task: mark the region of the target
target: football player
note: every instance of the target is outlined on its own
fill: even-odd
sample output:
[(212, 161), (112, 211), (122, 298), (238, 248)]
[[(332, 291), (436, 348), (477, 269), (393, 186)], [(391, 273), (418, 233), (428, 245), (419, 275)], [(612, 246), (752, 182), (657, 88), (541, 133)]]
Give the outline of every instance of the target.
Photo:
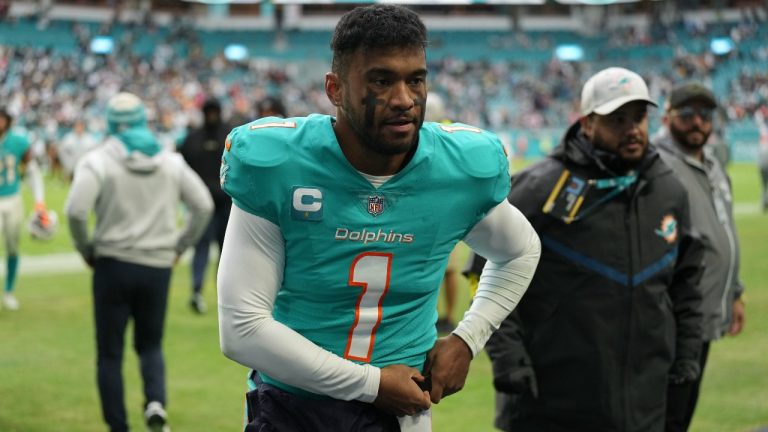
[[(298, 118), (266, 117), (234, 129), (227, 139), (221, 167), (221, 186), (234, 198), (218, 274), (218, 299), (221, 346), (226, 356), (254, 370), (248, 397), (248, 430), (377, 431), (431, 429), (430, 405), (462, 389), (471, 359), (482, 349), (488, 337), (519, 301), (533, 275), (541, 251), (538, 237), (524, 217), (505, 200), (509, 187), (508, 163), (497, 136), (469, 125), (424, 122), (427, 91), (426, 30), (420, 18), (408, 8), (392, 5), (374, 5), (354, 9), (343, 16), (334, 31), (332, 71), (325, 75), (326, 94), (336, 109), (336, 116), (314, 114)], [(438, 292), (450, 253), (460, 239), (489, 259), (472, 306), (452, 333), (437, 340), (435, 324)]]
[(9, 112), (4, 109), (0, 108), (0, 225), (5, 242), (6, 258), (6, 277), (2, 305), (9, 310), (16, 310), (21, 306), (14, 294), (16, 278), (19, 264), (19, 243), (24, 211), (22, 199), (20, 192), (20, 181), (23, 171), (27, 177), (35, 202), (35, 213), (30, 225), (38, 229), (30, 229), (33, 235), (39, 233), (41, 237), (52, 233), (55, 226), (48, 214), (44, 201), (44, 186), (41, 172), (36, 161), (32, 156), (29, 142), (26, 137), (11, 131), (12, 117)]

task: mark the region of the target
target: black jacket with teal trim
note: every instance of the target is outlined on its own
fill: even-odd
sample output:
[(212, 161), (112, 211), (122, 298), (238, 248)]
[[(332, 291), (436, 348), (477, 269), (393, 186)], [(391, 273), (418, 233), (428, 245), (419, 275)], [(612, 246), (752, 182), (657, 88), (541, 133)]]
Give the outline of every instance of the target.
[[(594, 149), (581, 133), (578, 122), (572, 126), (552, 155), (513, 176), (509, 201), (524, 213), (541, 237), (543, 249), (539, 266), (528, 290), (515, 311), (485, 346), (494, 364), (494, 373), (531, 364), (539, 388), (537, 399), (528, 392), (511, 404), (496, 409), (518, 419), (497, 418), (497, 424), (505, 430), (526, 431), (654, 432), (664, 430), (668, 374), (675, 360), (698, 360), (701, 334), (701, 293), (696, 289), (700, 274), (701, 246), (689, 229), (689, 209), (684, 188), (651, 146), (637, 171), (637, 181), (627, 189), (587, 213), (585, 217), (569, 224), (541, 211), (565, 167), (583, 180), (615, 177), (626, 172), (616, 158)], [(584, 198), (582, 213), (611, 190), (593, 190)]]

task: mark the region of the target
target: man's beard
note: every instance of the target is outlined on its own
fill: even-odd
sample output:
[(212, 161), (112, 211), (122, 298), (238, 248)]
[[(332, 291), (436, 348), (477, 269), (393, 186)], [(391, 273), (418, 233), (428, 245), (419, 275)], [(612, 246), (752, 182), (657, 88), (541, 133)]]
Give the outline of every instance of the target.
[(367, 131), (362, 136), (362, 145), (379, 154), (387, 156), (392, 156), (409, 152), (415, 147), (418, 142), (419, 134), (415, 133), (412, 140), (407, 143), (400, 143), (396, 144), (382, 140)]
[[(706, 143), (710, 137), (710, 133), (706, 133), (700, 129), (696, 128), (693, 128), (686, 131), (682, 131), (674, 127), (670, 127), (670, 133), (676, 142), (686, 149), (691, 150), (698, 150), (702, 148)], [(702, 134), (703, 138), (700, 143), (691, 142), (688, 138), (689, 134), (694, 132), (696, 131)]]
[(348, 109), (342, 112), (347, 117), (347, 121), (360, 140), (360, 145), (376, 153), (387, 156), (392, 156), (407, 153), (413, 149), (417, 144), (419, 139), (419, 131), (423, 123), (423, 117), (418, 124), (416, 130), (411, 141), (406, 143), (394, 143), (386, 141), (382, 139), (374, 133), (374, 123), (372, 113), (368, 115), (361, 121), (357, 116), (358, 113)]
[(596, 135), (592, 140), (593, 147), (595, 148), (595, 156), (599, 158), (606, 166), (609, 169), (615, 173), (624, 173), (630, 170), (638, 168), (645, 158), (648, 151), (648, 144), (645, 145), (642, 152), (637, 159), (626, 159), (622, 156), (619, 143), (616, 149), (609, 149), (601, 137)]

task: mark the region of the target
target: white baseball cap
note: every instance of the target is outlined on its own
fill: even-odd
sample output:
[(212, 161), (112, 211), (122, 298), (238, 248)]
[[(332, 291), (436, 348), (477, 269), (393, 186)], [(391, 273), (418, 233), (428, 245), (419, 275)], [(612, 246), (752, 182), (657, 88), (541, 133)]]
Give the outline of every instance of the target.
[(608, 115), (626, 103), (633, 101), (644, 101), (655, 106), (659, 106), (650, 98), (647, 86), (643, 79), (636, 73), (620, 67), (612, 67), (603, 70), (594, 75), (584, 84), (581, 97), (581, 114), (584, 116), (594, 113), (601, 115)]

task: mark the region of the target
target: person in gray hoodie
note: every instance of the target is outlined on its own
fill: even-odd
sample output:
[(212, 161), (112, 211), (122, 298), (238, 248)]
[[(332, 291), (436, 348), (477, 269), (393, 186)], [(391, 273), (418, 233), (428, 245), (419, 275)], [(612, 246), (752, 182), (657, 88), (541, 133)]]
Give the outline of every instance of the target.
[[(686, 187), (691, 214), (692, 227), (700, 234), (704, 246), (703, 271), (699, 286), (703, 296), (703, 343), (699, 362), (702, 373), (706, 364), (710, 343), (726, 334), (735, 335), (741, 333), (745, 320), (744, 303), (741, 298), (744, 288), (739, 278), (739, 245), (733, 215), (733, 200), (730, 180), (724, 168), (707, 143), (712, 131), (713, 114), (717, 106), (713, 93), (699, 82), (688, 82), (672, 88), (663, 119), (664, 127), (662, 133), (656, 137), (654, 144), (658, 147), (662, 160), (673, 169), (676, 175)], [(666, 432), (686, 431), (692, 418), (698, 397), (702, 374), (696, 379), (681, 385), (671, 384), (668, 390), (666, 426)]]
[[(136, 95), (121, 92), (109, 100), (106, 114), (109, 132), (104, 144), (86, 155), (77, 165), (65, 209), (72, 239), (77, 250), (93, 271), (93, 287), (97, 350), (97, 378), (103, 417), (112, 432), (128, 430), (121, 369), (126, 326), (132, 317), (134, 324), (134, 346), (139, 358), (145, 398), (145, 419), (151, 431), (167, 431), (165, 368), (161, 346), (172, 267), (186, 249), (194, 244), (203, 232), (212, 214), (213, 202), (207, 187), (179, 154), (163, 151), (158, 141), (148, 128), (144, 104)], [(187, 208), (186, 224), (181, 233), (176, 225), (180, 200)], [(87, 231), (90, 212), (95, 212), (96, 222), (92, 235)]]

